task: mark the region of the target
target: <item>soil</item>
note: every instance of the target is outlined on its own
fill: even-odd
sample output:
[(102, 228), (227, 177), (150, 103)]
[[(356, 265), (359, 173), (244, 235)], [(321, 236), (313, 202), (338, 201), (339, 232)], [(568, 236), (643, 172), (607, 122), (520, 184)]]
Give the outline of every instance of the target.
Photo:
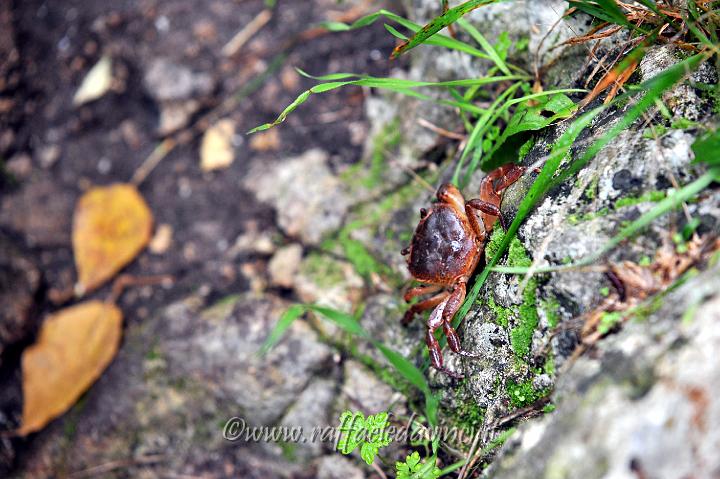
[[(43, 317), (59, 308), (51, 299), (73, 287), (75, 276), (70, 238), (73, 207), (88, 187), (128, 181), (164, 137), (158, 134), (161, 106), (148, 90), (142, 78), (154, 60), (164, 58), (212, 78), (213, 89), (195, 100), (201, 105), (185, 127), (172, 136), (179, 143), (139, 186), (158, 224), (169, 224), (173, 231), (171, 248), (164, 254), (143, 253), (123, 271), (136, 276), (171, 275), (172, 285), (128, 288), (119, 301), (127, 325), (144, 321), (164, 305), (199, 290), (210, 300), (249, 290), (248, 280), (239, 272), (245, 263), (266, 263), (268, 257), (231, 251), (235, 238), (252, 228), (270, 232), (281, 245), (284, 241), (270, 206), (258, 203), (241, 185), (244, 174), (257, 162), (275, 162), (318, 146), (330, 154), (330, 165), (338, 170), (360, 159), (363, 141), (354, 130), (367, 131), (363, 110), (364, 92), (358, 88), (341, 89), (313, 97), (275, 131), (280, 138), (276, 148), (265, 151), (253, 150), (243, 132), (271, 119), (313, 81), (295, 74), (294, 66), (316, 75), (334, 72), (365, 72), (376, 75), (387, 74), (393, 41), (380, 24), (353, 32), (297, 37), (311, 26), (345, 12), (368, 13), (366, 2), (337, 2), (329, 0), (279, 0), (269, 21), (234, 57), (222, 56), (221, 47), (264, 9), (264, 1), (128, 0), (70, 0), (63, 2), (16, 0), (0, 4), (0, 126), (0, 160), (5, 160), (1, 184), (0, 234), (24, 260), (13, 262), (41, 272), (38, 286), (18, 296), (22, 301), (32, 298), (22, 335), (0, 350), (0, 426), (5, 430), (17, 428), (21, 406), (19, 359), (22, 348), (31, 342)], [(199, 133), (216, 117), (229, 117), (237, 123), (236, 159), (229, 168), (208, 174), (199, 168)], [(76, 107), (72, 98), (86, 73), (104, 54), (113, 58), (113, 90), (98, 100)], [(33, 438), (0, 442), (0, 472), (29, 461)], [(94, 298), (108, 297), (109, 285), (90, 295)], [(241, 99), (225, 111), (221, 106), (234, 96)]]

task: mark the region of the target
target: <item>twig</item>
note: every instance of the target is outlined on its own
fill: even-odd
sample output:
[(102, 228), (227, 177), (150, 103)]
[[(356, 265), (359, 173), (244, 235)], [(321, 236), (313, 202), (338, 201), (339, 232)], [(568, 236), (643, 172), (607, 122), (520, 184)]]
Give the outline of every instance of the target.
[(265, 26), (272, 17), (272, 10), (266, 9), (261, 11), (258, 15), (243, 28), (222, 48), (221, 52), (224, 56), (229, 57), (236, 55), (238, 52), (245, 44), (249, 40), (264, 26)]
[(152, 152), (134, 173), (130, 181), (130, 183), (137, 187), (144, 181), (147, 177), (177, 144), (176, 140), (172, 137), (168, 137), (161, 142)]
[(466, 139), (466, 135), (458, 133), (453, 132), (440, 127), (434, 124), (423, 118), (419, 118), (417, 121), (418, 124), (444, 137), (452, 139), (462, 141)]
[(122, 274), (114, 280), (110, 294), (105, 302), (116, 303), (124, 290), (129, 287), (136, 286), (145, 286), (163, 284), (168, 282), (172, 283), (174, 279), (172, 276), (166, 275), (142, 276), (134, 276), (127, 274)]

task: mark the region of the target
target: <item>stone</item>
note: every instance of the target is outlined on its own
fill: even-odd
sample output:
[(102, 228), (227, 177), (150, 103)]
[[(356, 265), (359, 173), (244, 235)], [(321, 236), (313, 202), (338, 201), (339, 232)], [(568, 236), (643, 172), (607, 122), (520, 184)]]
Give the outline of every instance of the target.
[(276, 286), (287, 288), (292, 288), (296, 274), (299, 268), (302, 257), (303, 249), (301, 245), (297, 243), (293, 243), (278, 249), (268, 263), (268, 271), (271, 283)]
[(286, 159), (281, 162), (270, 164), (254, 165), (243, 182), (244, 186), (255, 194), (258, 200), (272, 204), (277, 211), (279, 226), (290, 236), (298, 239), (307, 245), (317, 245), (327, 235), (338, 228), (350, 205), (350, 199), (345, 193), (345, 187), (329, 168), (327, 153), (316, 148), (297, 157)]
[(148, 92), (160, 106), (160, 123), (158, 129), (159, 134), (166, 135), (186, 126), (192, 115), (200, 108), (202, 100), (212, 93), (215, 86), (213, 78), (210, 74), (202, 72), (195, 72), (186, 66), (175, 62), (168, 58), (158, 57), (151, 60), (145, 71), (143, 78), (143, 83)]
[(499, 478), (572, 477), (628, 477), (639, 471), (647, 477), (666, 478), (686, 476), (713, 477), (720, 468), (720, 456), (716, 445), (720, 443), (720, 433), (710, 425), (720, 420), (720, 367), (715, 359), (720, 342), (720, 297), (720, 269), (716, 266), (690, 280), (665, 298), (660, 309), (643, 322), (631, 322), (617, 334), (600, 343), (597, 357), (582, 357), (561, 379), (555, 395), (557, 410), (537, 423), (522, 427), (516, 437), (508, 443), (492, 475)]
[(234, 415), (245, 417), (249, 425), (270, 425), (276, 422), (295, 401), (314, 375), (322, 370), (326, 371), (331, 352), (327, 345), (319, 342), (316, 335), (304, 321), (296, 320), (287, 331), (281, 341), (269, 352), (261, 357), (257, 354), (286, 305), (274, 297), (266, 295), (258, 298), (249, 295), (234, 299), (233, 307), (226, 316), (209, 321), (191, 311), (186, 304), (178, 303), (168, 307), (157, 324), (164, 329), (164, 341), (158, 346), (168, 361), (169, 375), (174, 376), (192, 375), (205, 378), (217, 385), (215, 394), (234, 409)]
[(344, 457), (338, 453), (332, 455), (324, 456), (317, 461), (317, 479), (363, 479), (366, 477), (362, 470), (357, 467), (354, 462)]
[(336, 395), (336, 383), (331, 378), (326, 379), (315, 379), (302, 391), (293, 404), (279, 421), (279, 425), (291, 428), (302, 428), (305, 441), (295, 444), (292, 453), (294, 459), (306, 461), (319, 455), (324, 450), (331, 451), (334, 445), (334, 435), (328, 435), (327, 439), (321, 434), (337, 421), (328, 415)]

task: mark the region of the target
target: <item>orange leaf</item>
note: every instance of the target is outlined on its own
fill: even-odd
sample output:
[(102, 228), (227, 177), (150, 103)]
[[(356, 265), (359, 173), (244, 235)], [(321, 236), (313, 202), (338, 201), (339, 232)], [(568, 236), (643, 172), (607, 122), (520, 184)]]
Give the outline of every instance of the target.
[(51, 420), (67, 411), (87, 388), (94, 383), (115, 356), (119, 345), (122, 327), (122, 313), (115, 305), (95, 300), (72, 306), (48, 317), (43, 324), (36, 343), (26, 348), (22, 356), (23, 402), (22, 424), (17, 434), (25, 435), (41, 429)]
[(134, 186), (127, 184), (117, 184), (109, 186), (92, 188), (81, 197), (75, 209), (73, 229), (73, 245), (75, 262), (78, 273), (78, 281), (77, 290), (83, 294), (98, 287), (112, 277), (134, 258), (147, 244), (151, 237), (152, 215), (145, 201)]

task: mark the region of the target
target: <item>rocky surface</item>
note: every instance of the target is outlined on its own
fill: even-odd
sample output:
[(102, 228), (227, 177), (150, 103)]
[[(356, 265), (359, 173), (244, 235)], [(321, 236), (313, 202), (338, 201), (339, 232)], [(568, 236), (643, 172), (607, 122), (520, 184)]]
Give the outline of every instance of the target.
[[(247, 428), (301, 427), (306, 431), (335, 425), (342, 411), (391, 412), (394, 425), (401, 425), (413, 414), (423, 412), (421, 395), (398, 374), (372, 342), (352, 336), (320, 314), (309, 312), (293, 322), (277, 345), (264, 355), (258, 353), (284, 310), (292, 303), (314, 303), (354, 315), (368, 335), (423, 368), (427, 362), (422, 318), (405, 327), (399, 321), (406, 307), (401, 295), (411, 282), (400, 250), (409, 243), (421, 208), (431, 204), (436, 187), (451, 176), (459, 144), (418, 122), (418, 118), (451, 131), (465, 131), (455, 110), (388, 93), (369, 92), (364, 103), (366, 117), (337, 133), (346, 108), (361, 108), (353, 98), (336, 99), (303, 117), (301, 112), (323, 96), (315, 95), (279, 128), (280, 139), (235, 144), (238, 159), (225, 172), (199, 173), (195, 156), (182, 148), (145, 189), (160, 223), (170, 225), (171, 243), (138, 260), (137, 272), (173, 273), (179, 282), (169, 291), (147, 288), (128, 291), (121, 302), (129, 312), (122, 350), (108, 371), (73, 409), (25, 443), (0, 437), (0, 460), (11, 464), (19, 447), (21, 476), (108, 474), (114, 477), (289, 477), (348, 478), (381, 477), (355, 453), (347, 458), (334, 451), (332, 441), (231, 441), (221, 435), (230, 417), (240, 417)], [(461, 382), (428, 369), (429, 384), (440, 399), (440, 424), (478, 432), (486, 477), (716, 477), (720, 472), (720, 438), (712, 425), (720, 423), (718, 344), (720, 269), (705, 261), (669, 293), (650, 297), (644, 307), (575, 358), (586, 315), (617, 293), (602, 271), (568, 270), (531, 277), (492, 273), (460, 329), (463, 346), (480, 357), (466, 360), (443, 348), (447, 367), (467, 375)], [(712, 100), (688, 83), (665, 95), (670, 118), (653, 118), (664, 127), (654, 132), (636, 124), (612, 141), (578, 175), (545, 198), (523, 224), (502, 263), (511, 266), (559, 266), (592, 255), (629, 222), (650, 209), (674, 187), (695, 180), (704, 168), (692, 164), (697, 125), (714, 119)], [(51, 284), (70, 283), (69, 220), (77, 186), (73, 174), (63, 172), (66, 184), (54, 183), (50, 170), (58, 160), (63, 166), (93, 143), (61, 143), (83, 129), (44, 132), (32, 157), (14, 156), (11, 172), (25, 183), (2, 202), (2, 228), (18, 232), (29, 246), (42, 249), (40, 259)], [(159, 118), (127, 121), (107, 135), (126, 149), (153, 150), (146, 131), (162, 134), (187, 126), (202, 109), (233, 93), (237, 77), (219, 75), (238, 66), (229, 63), (210, 74), (204, 58), (172, 51), (188, 38), (163, 39), (171, 46), (137, 63), (138, 77), (129, 80), (154, 102)], [(561, 19), (566, 2), (515, 2), (479, 8), (467, 18), (492, 41), (507, 30), (509, 59), (529, 70), (536, 59), (553, 64), (544, 74), (544, 87), (582, 87), (596, 63), (587, 64), (586, 46), (553, 48), (589, 27), (583, 16)], [(389, 74), (419, 80), (445, 80), (479, 77), (488, 72), (488, 63), (433, 46), (413, 50), (408, 70), (398, 67)], [(603, 259), (603, 263), (648, 262), (687, 221), (682, 210), (666, 215)], [(28, 304), (39, 289), (38, 267), (12, 246), (10, 256), (22, 279), (9, 292), (15, 307), (0, 322), (29, 329)], [(243, 106), (233, 120), (249, 130), (243, 115), (276, 114), (278, 98), (289, 99), (299, 81), (288, 66), (256, 96), (273, 107)], [(687, 206), (687, 213), (700, 219), (699, 234), (720, 233), (720, 197), (715, 186)], [(647, 79), (679, 60), (679, 51), (662, 45), (649, 50), (632, 81)], [(0, 395), (0, 424), (16, 427), (19, 380), (17, 368)], [(522, 160), (527, 166), (543, 159), (568, 124), (563, 122), (535, 135), (535, 144)], [(505, 193), (501, 211), (510, 219), (535, 176), (531, 170)], [(439, 13), (437, 0), (405, 0), (410, 17), (421, 23)], [(623, 112), (612, 110), (598, 118), (573, 154), (613, 126)], [(194, 51), (222, 46), (206, 21), (192, 27)], [(382, 469), (387, 472), (411, 450), (404, 442), (384, 449)], [(173, 10), (153, 13), (153, 36), (182, 18)], [(466, 456), (467, 444), (443, 444), (442, 467)], [(28, 339), (28, 331), (0, 327), (0, 346)], [(717, 71), (705, 64), (690, 80), (710, 84), (717, 83)], [(95, 158), (79, 170), (106, 179)], [(337, 59), (315, 66), (335, 71), (352, 70)], [(465, 190), (466, 197), (475, 197), (482, 173), (478, 172)], [(615, 52), (619, 39), (607, 39), (597, 52)], [(212, 16), (229, 16), (220, 5), (212, 6)], [(284, 12), (289, 22), (302, 13), (293, 8)], [(512, 433), (500, 450), (492, 441)], [(59, 273), (47, 265), (64, 264)], [(31, 206), (41, 213), (23, 214)]]

